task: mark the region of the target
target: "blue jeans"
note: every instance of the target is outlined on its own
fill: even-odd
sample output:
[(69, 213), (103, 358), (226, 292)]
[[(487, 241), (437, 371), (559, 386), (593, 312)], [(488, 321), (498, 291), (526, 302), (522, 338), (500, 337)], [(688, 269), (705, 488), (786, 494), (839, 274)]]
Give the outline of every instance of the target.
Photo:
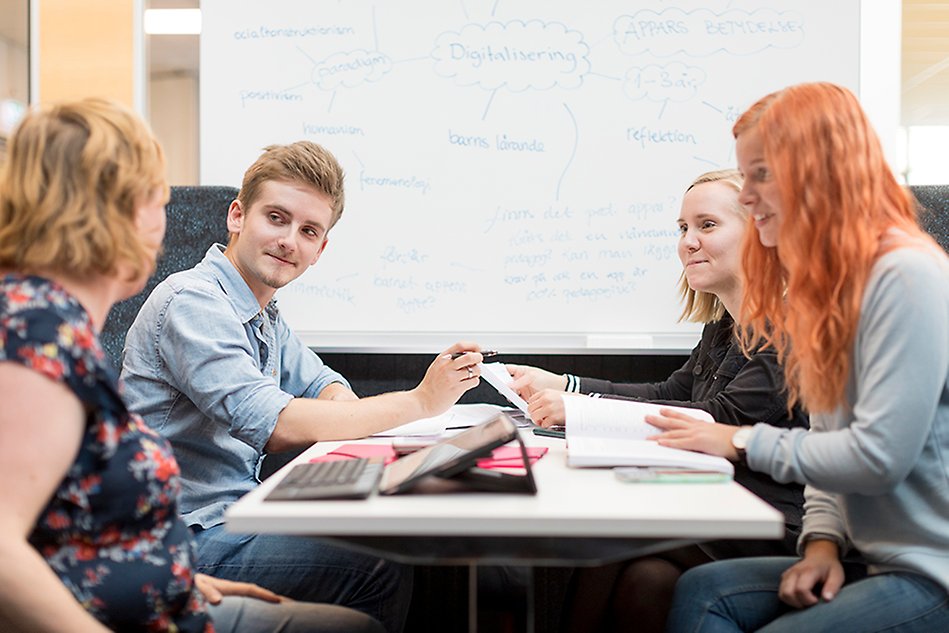
[(390, 633), (398, 633), (403, 628), (412, 592), (412, 569), (371, 556), (340, 547), (315, 538), (262, 534), (251, 535), (227, 533), (222, 524), (205, 530), (194, 528), (198, 551), (196, 571), (221, 578), (255, 583), (276, 593), (300, 601), (342, 605), (361, 611), (381, 622)]
[(949, 630), (949, 595), (942, 586), (925, 577), (910, 573), (891, 573), (868, 576), (851, 582), (850, 578), (834, 599), (805, 609), (795, 609), (781, 602), (777, 595), (781, 574), (799, 559), (774, 557), (730, 560), (710, 563), (694, 568), (682, 576), (677, 584), (667, 627), (669, 633), (694, 632), (759, 631), (769, 633), (799, 633), (803, 631), (838, 631), (924, 633)]

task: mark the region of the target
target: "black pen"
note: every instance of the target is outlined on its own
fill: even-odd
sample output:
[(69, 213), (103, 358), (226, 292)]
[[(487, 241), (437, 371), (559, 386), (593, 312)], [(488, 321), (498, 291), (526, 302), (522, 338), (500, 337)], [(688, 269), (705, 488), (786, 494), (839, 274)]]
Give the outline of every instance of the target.
[[(499, 352), (492, 350), (488, 350), (481, 352), (482, 356), (486, 358), (495, 356), (499, 354)], [(456, 352), (451, 355), (452, 360), (456, 359), (469, 352)]]

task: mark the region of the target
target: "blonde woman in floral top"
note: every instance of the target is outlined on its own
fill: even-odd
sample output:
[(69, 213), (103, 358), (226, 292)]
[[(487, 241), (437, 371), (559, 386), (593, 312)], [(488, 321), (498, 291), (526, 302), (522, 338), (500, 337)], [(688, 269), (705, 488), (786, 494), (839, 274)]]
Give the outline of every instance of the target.
[(380, 631), (380, 625), (366, 615), (336, 606), (289, 602), (257, 585), (223, 581), (194, 573), (194, 547), (188, 530), (178, 516), (179, 470), (168, 443), (125, 407), (115, 371), (106, 362), (96, 334), (113, 303), (139, 292), (151, 272), (164, 234), (167, 194), (162, 151), (146, 125), (133, 113), (103, 100), (87, 100), (31, 112), (12, 138), (0, 181), (0, 481), (0, 630), (7, 631), (262, 631)]

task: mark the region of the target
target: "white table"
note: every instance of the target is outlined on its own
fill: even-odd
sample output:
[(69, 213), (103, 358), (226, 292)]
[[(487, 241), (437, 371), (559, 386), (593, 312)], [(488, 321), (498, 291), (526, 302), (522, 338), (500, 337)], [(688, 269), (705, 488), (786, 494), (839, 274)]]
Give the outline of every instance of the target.
[[(566, 467), (565, 441), (521, 432), (527, 446), (548, 446), (548, 453), (532, 467), (539, 492), (535, 495), (489, 493), (376, 495), (361, 501), (266, 502), (262, 500), (292, 465), (329, 452), (346, 442), (324, 442), (313, 446), (227, 510), (226, 526), (229, 531), (317, 536), (337, 541), (343, 545), (409, 564), (469, 565), (469, 631), (477, 630), (477, 565), (512, 564), (533, 566), (594, 565), (636, 557), (694, 542), (724, 538), (777, 539), (784, 535), (783, 515), (736, 483), (668, 484), (622, 483), (607, 469), (575, 469)], [(533, 596), (528, 596), (529, 622), (533, 623)], [(389, 438), (371, 438), (363, 442), (389, 443)]]
[[(652, 539), (697, 541), (724, 538), (751, 538), (776, 539), (783, 536), (783, 515), (736, 483), (670, 484), (624, 483), (617, 481), (610, 470), (567, 468), (564, 440), (521, 433), (527, 446), (548, 446), (548, 453), (533, 466), (538, 491), (536, 495), (480, 493), (379, 496), (357, 501), (269, 502), (262, 500), (287, 471), (291, 463), (232, 506), (227, 513), (227, 530), (238, 532), (273, 533), (339, 537), (427, 537), (438, 536), (464, 538), (493, 537), (580, 539)], [(347, 442), (322, 442), (308, 449), (292, 463), (297, 463), (328, 452)], [(388, 443), (386, 438), (371, 438), (362, 442)]]

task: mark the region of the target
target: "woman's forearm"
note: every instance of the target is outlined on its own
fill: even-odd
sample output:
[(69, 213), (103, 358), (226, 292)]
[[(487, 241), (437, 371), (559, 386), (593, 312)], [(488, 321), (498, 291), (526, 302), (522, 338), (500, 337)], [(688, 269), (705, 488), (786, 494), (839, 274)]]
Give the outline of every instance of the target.
[(4, 631), (37, 633), (69, 631), (77, 633), (107, 633), (108, 629), (85, 610), (35, 550), (19, 536), (5, 531), (0, 531), (0, 560), (5, 561), (0, 567), (0, 618)]

